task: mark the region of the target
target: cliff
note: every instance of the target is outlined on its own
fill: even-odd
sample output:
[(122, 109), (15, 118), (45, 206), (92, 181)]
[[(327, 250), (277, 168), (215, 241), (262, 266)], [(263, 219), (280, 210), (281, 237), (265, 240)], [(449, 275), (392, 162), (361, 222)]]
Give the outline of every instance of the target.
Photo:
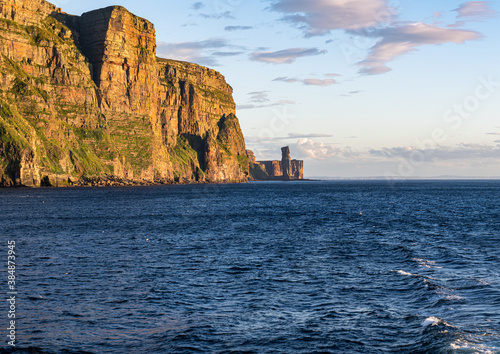
[(304, 161), (300, 160), (292, 160), (290, 156), (290, 150), (288, 146), (282, 148), (282, 160), (260, 161), (256, 161), (254, 154), (251, 150), (247, 150), (246, 153), (249, 160), (249, 171), (250, 179), (258, 181), (261, 180), (279, 180), (283, 181), (298, 180), (304, 180)]
[(86, 184), (229, 182), (243, 182), (247, 180), (248, 166), (244, 140), (235, 111), (231, 88), (219, 72), (194, 64), (157, 58), (155, 31), (153, 24), (132, 14), (121, 6), (113, 6), (76, 16), (69, 15), (45, 1), (0, 0), (0, 186), (26, 186)]

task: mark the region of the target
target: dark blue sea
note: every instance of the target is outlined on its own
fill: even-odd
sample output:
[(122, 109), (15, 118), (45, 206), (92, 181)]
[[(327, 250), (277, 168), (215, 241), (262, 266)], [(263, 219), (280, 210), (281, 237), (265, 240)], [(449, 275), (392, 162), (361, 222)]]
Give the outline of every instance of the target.
[[(0, 189), (1, 295), (7, 299), (7, 241), (15, 241), (16, 263), (16, 350), (31, 353), (500, 353), (500, 181), (352, 181), (312, 182), (263, 182), (235, 185), (202, 185), (119, 188), (24, 189)], [(8, 300), (0, 306), (1, 352), (16, 352), (8, 343)]]

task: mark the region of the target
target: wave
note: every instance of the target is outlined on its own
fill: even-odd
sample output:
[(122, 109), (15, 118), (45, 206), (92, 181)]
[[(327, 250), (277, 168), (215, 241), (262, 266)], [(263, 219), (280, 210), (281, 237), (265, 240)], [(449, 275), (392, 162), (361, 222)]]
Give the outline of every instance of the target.
[(444, 325), (444, 326), (452, 328), (457, 328), (454, 326), (449, 324), (449, 323), (444, 320), (437, 317), (431, 316), (432, 317), (428, 317), (420, 324), (425, 328), (430, 326), (432, 327), (440, 325)]
[(450, 348), (456, 353), (471, 353), (492, 354), (496, 354), (500, 353), (500, 342), (495, 343), (494, 345), (486, 344), (479, 343), (467, 340), (463, 338), (461, 338), (450, 344)]
[(412, 258), (412, 260), (418, 263), (420, 267), (429, 268), (436, 268), (441, 269), (444, 267), (438, 266), (436, 265), (436, 261), (428, 260), (420, 258)]

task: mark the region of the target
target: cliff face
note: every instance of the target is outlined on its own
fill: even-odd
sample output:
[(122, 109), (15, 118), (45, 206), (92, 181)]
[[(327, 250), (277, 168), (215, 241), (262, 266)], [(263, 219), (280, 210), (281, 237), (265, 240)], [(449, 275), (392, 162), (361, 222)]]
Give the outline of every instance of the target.
[(247, 180), (248, 168), (244, 139), (235, 112), (232, 90), (219, 72), (193, 64), (156, 58), (155, 27), (148, 21), (135, 16), (122, 7), (116, 6), (90, 12), (79, 17), (67, 15), (45, 1), (0, 0), (0, 186), (23, 185), (32, 186), (80, 183), (106, 183), (122, 179), (137, 183), (170, 182), (241, 182)]

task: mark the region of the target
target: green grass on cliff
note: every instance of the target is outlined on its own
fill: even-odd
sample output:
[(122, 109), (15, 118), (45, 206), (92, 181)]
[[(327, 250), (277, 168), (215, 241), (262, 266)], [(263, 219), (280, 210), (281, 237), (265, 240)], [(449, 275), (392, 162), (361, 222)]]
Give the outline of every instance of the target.
[(26, 81), (19, 78), (16, 78), (10, 91), (13, 94), (17, 96), (36, 96), (41, 98), (45, 101), (48, 101), (50, 97), (46, 91), (35, 86)]
[(199, 86), (195, 86), (195, 89), (200, 92), (201, 92), (202, 96), (207, 99), (211, 102), (215, 102), (224, 104), (228, 106), (230, 106), (234, 105), (234, 102), (232, 96), (220, 90), (214, 89), (209, 89)]
[(74, 128), (74, 132), (77, 137), (82, 140), (93, 140), (97, 142), (103, 141), (105, 136), (105, 133), (103, 129), (96, 129), (78, 128)]
[(249, 166), (249, 173), (251, 177), (255, 180), (265, 180), (269, 178), (269, 177), (268, 173), (264, 170), (262, 166), (259, 164), (250, 163)]
[[(103, 171), (112, 172), (94, 152), (96, 145), (105, 140), (105, 133), (101, 130), (87, 130), (84, 134), (82, 129), (76, 129), (64, 122), (60, 122), (57, 130), (59, 138), (48, 136), (48, 131), (45, 125), (49, 122), (29, 116), (22, 116), (4, 101), (0, 99), (0, 164), (4, 166), (19, 162), (20, 156), (31, 151), (36, 157), (42, 170), (46, 173), (62, 174), (70, 172), (60, 163), (68, 158), (74, 167), (75, 173), (89, 175), (98, 175)], [(87, 140), (80, 139), (79, 135), (86, 134)], [(36, 151), (32, 151), (31, 144), (37, 145)], [(109, 150), (109, 146), (103, 147), (104, 151)], [(72, 136), (73, 129), (76, 133)]]
[(5, 64), (6, 71), (14, 75), (15, 77), (12, 86), (8, 91), (10, 93), (16, 96), (23, 96), (25, 97), (34, 96), (42, 98), (44, 101), (48, 101), (50, 97), (46, 91), (36, 86), (35, 84), (44, 84), (44, 78), (36, 78), (29, 75), (22, 67), (19, 63), (9, 58), (2, 54), (2, 60)]
[(25, 30), (30, 38), (32, 44), (38, 46), (52, 46), (55, 44), (61, 44), (65, 42), (64, 35), (71, 32), (67, 27), (53, 17), (48, 15), (43, 22), (38, 26), (31, 25), (25, 26)]
[(249, 159), (247, 156), (239, 155), (237, 156), (237, 160), (242, 169), (243, 172), (249, 172)]
[(4, 101), (0, 99), (0, 124), (2, 128), (0, 132), (0, 139), (2, 142), (11, 144), (19, 149), (22, 149), (28, 146), (30, 144), (26, 138), (29, 134), (29, 126), (11, 107)]
[(194, 161), (198, 161), (198, 154), (189, 143), (188, 139), (183, 136), (179, 136), (177, 140), (176, 146), (171, 150), (170, 157), (171, 162), (175, 166), (188, 166)]
[(132, 168), (135, 174), (141, 174), (141, 172), (149, 168), (153, 165), (153, 142), (151, 137), (147, 136), (137, 136), (118, 134), (111, 134), (111, 140), (113, 144), (117, 149), (117, 153), (124, 157), (126, 161)]

